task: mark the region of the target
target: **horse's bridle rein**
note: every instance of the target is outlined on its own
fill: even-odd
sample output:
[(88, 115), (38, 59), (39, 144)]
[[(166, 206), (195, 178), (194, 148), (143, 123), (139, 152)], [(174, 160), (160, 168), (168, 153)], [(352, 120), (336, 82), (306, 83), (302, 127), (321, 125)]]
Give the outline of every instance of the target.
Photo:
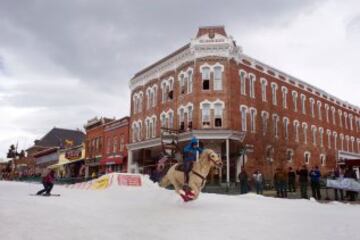
[[(207, 177), (205, 177), (193, 170), (192, 171), (194, 174), (195, 175), (202, 179), (201, 187), (202, 185), (203, 187), (204, 182), (205, 184), (206, 178)], [(213, 162), (216, 167), (221, 167), (222, 163), (220, 161), (220, 164), (214, 160), (212, 158), (208, 157), (208, 161)]]

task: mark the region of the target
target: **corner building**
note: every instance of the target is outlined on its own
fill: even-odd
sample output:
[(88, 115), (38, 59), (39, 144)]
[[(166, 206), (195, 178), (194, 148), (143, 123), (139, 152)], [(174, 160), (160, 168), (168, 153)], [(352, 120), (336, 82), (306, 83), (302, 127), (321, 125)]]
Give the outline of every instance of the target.
[[(242, 165), (250, 172), (258, 169), (262, 171), (267, 179), (271, 179), (275, 168), (279, 166), (297, 168), (304, 164), (311, 166), (318, 165), (324, 175), (338, 164), (343, 164), (360, 158), (360, 111), (358, 107), (343, 101), (311, 85), (246, 55), (231, 37), (227, 35), (223, 26), (200, 27), (194, 39), (188, 44), (157, 62), (139, 72), (130, 80), (131, 98), (130, 137), (128, 165), (128, 172), (140, 171), (148, 173), (160, 157), (161, 149), (160, 133), (162, 127), (181, 129), (185, 131), (179, 135), (180, 147), (183, 147), (192, 136), (198, 137), (206, 148), (211, 148), (218, 152), (225, 164), (222, 171), (211, 173), (211, 180), (223, 182), (235, 181)], [(245, 145), (248, 149), (243, 157), (238, 154)], [(359, 166), (353, 165), (358, 172)]]

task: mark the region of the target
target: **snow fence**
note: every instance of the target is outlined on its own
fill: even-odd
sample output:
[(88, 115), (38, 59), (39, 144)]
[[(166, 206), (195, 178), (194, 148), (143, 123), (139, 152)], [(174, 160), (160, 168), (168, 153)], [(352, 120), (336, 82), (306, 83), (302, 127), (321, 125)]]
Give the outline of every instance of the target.
[(110, 187), (142, 187), (147, 186), (154, 185), (148, 177), (140, 174), (113, 173), (107, 174), (95, 179), (89, 181), (78, 183), (65, 185), (65, 187), (70, 188), (76, 189), (93, 190), (101, 190), (106, 189)]

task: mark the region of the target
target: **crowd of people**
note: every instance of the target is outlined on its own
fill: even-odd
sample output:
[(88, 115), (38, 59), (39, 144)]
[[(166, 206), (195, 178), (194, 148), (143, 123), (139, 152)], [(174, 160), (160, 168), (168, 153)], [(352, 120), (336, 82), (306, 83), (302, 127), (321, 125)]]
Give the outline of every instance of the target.
[[(309, 199), (308, 190), (310, 186), (312, 197), (318, 200), (323, 200), (322, 191), (322, 186), (326, 192), (326, 199), (329, 200), (329, 195), (325, 186), (325, 182), (321, 182), (326, 178), (335, 179), (351, 178), (357, 180), (357, 176), (355, 172), (351, 167), (341, 168), (336, 168), (330, 173), (323, 176), (320, 171), (319, 167), (315, 166), (308, 170), (307, 166), (303, 165), (300, 169), (294, 170), (291, 166), (286, 170), (280, 167), (276, 168), (272, 181), (272, 185), (276, 191), (276, 196), (280, 198), (287, 198), (289, 193), (297, 193), (297, 187), (300, 188), (300, 198)], [(263, 190), (265, 185), (265, 179), (262, 173), (258, 169), (251, 175), (249, 175), (243, 166), (240, 173), (238, 176), (240, 183), (240, 193), (243, 194), (248, 193), (252, 186), (257, 194), (263, 194)], [(357, 192), (351, 191), (346, 191), (344, 195), (344, 190), (334, 188), (334, 200), (338, 200), (345, 201), (343, 200), (355, 201), (357, 197)]]

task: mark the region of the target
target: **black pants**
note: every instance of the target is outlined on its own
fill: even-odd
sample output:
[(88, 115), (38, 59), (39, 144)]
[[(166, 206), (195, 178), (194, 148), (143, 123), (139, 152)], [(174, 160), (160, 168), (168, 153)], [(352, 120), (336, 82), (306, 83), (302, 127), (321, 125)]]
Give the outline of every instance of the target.
[(189, 183), (189, 173), (192, 169), (193, 163), (193, 161), (186, 161), (182, 164), (184, 164), (184, 176), (185, 180), (184, 183), (187, 184)]
[(338, 190), (340, 193), (340, 200), (344, 200), (344, 196), (343, 191), (342, 189), (334, 189), (335, 200), (339, 200), (338, 194)]
[(41, 190), (37, 192), (37, 195), (40, 195), (44, 193), (49, 194), (50, 194), (51, 191), (53, 187), (53, 184), (51, 183), (45, 183), (43, 182), (44, 189)]
[(306, 182), (300, 182), (301, 196), (302, 198), (307, 199), (308, 199), (307, 191), (308, 183)]
[(295, 181), (295, 179), (289, 179), (288, 182), (288, 191), (291, 192), (296, 192)]
[(315, 199), (319, 200), (321, 199), (320, 188), (320, 183), (318, 182), (311, 182), (312, 195)]

